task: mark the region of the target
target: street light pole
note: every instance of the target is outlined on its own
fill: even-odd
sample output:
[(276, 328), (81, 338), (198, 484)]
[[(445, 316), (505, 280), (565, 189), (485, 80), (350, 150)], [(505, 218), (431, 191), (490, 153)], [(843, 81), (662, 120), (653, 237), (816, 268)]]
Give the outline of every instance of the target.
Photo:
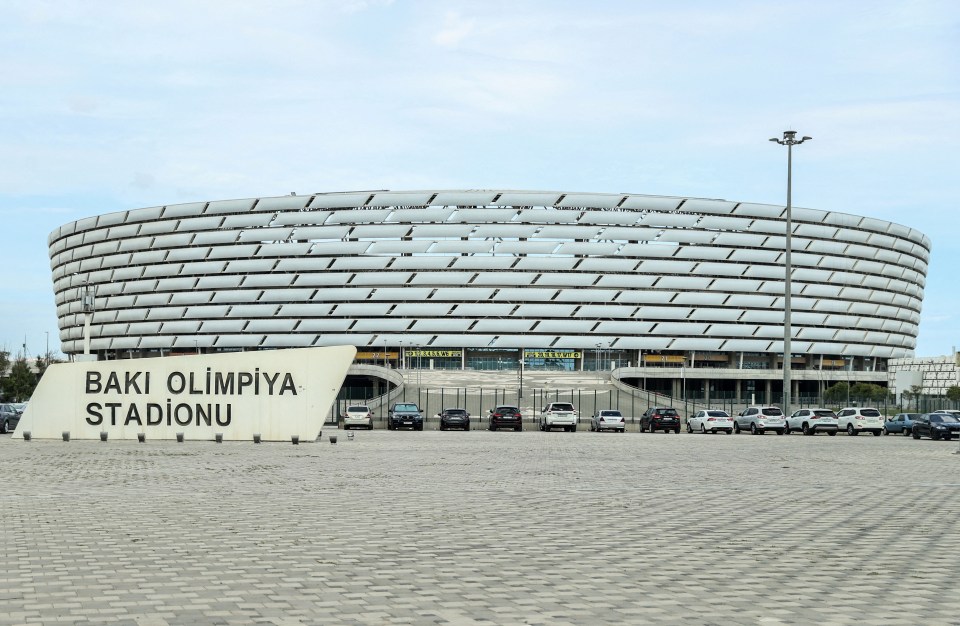
[(787, 181), (786, 226), (785, 257), (785, 286), (784, 309), (783, 404), (783, 411), (785, 415), (790, 416), (791, 374), (792, 361), (791, 342), (792, 333), (791, 322), (791, 280), (792, 214), (792, 147), (812, 139), (808, 136), (803, 136), (800, 140), (796, 139), (797, 131), (789, 130), (783, 132), (783, 139), (773, 138), (769, 140), (788, 147)]

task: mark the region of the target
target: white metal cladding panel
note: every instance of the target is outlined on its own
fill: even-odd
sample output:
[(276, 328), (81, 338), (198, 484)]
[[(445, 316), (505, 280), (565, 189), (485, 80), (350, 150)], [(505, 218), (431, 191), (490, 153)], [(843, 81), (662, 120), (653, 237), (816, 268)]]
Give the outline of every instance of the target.
[(533, 331), (540, 333), (556, 333), (561, 335), (568, 334), (589, 334), (597, 323), (592, 320), (575, 320), (568, 319), (564, 320), (545, 320), (540, 322)]
[(176, 234), (161, 235), (154, 238), (152, 245), (155, 248), (183, 248), (191, 244), (194, 237), (194, 233), (174, 233)]
[[(260, 244), (248, 244), (238, 245), (231, 243), (230, 245), (212, 246), (208, 256), (208, 260), (219, 259), (244, 259), (258, 255), (262, 248)], [(195, 242), (198, 246), (200, 242)]]
[(334, 226), (326, 227), (322, 226), (333, 212), (326, 211), (308, 211), (306, 212), (291, 212), (279, 213), (269, 222), (275, 226), (291, 226), (296, 228), (298, 238), (306, 238), (302, 233), (307, 230), (327, 228), (348, 230), (350, 226)]
[(171, 263), (162, 263), (164, 264), (148, 265), (143, 268), (143, 278), (177, 276), (182, 268), (181, 264)]
[(446, 315), (450, 310), (453, 305), (449, 303), (442, 303), (427, 302), (423, 303), (403, 303), (397, 304), (393, 311), (392, 315), (396, 316), (413, 318), (422, 317), (436, 317)]
[(206, 319), (202, 321), (200, 332), (209, 333), (219, 333), (242, 332), (247, 323), (245, 319), (238, 318), (236, 319)]
[(689, 276), (663, 276), (655, 285), (655, 289), (662, 289), (679, 291), (694, 290), (705, 290), (713, 280), (709, 277)]
[(833, 239), (837, 238), (838, 229), (834, 227), (820, 224), (811, 224), (797, 223), (794, 228), (794, 233), (799, 236), (818, 239)]
[(876, 317), (860, 317), (856, 323), (856, 327), (862, 329), (881, 330), (883, 326), (883, 319)]
[(920, 302), (906, 295), (900, 294), (894, 294), (891, 303), (897, 306), (907, 308), (919, 308)]
[(492, 203), (501, 206), (526, 206), (547, 207), (552, 206), (558, 202), (562, 194), (555, 192), (537, 192), (515, 191), (507, 191), (500, 194), (498, 198)]
[[(352, 332), (366, 332), (368, 331), (404, 333), (404, 337), (412, 321), (408, 319), (392, 318), (386, 319), (359, 319), (351, 326)], [(302, 330), (302, 327), (297, 330)]]
[(278, 315), (307, 319), (325, 316), (332, 310), (334, 304), (302, 303), (285, 303), (280, 306)]
[[(332, 256), (359, 255), (364, 253), (371, 246), (370, 242), (318, 242), (320, 243), (305, 244), (309, 246), (309, 254), (317, 256)], [(286, 255), (297, 254), (303, 254), (294, 252), (287, 252)], [(286, 244), (283, 249), (290, 250), (285, 246), (291, 246), (290, 244)]]
[(461, 316), (474, 317), (497, 316), (502, 316), (509, 315), (516, 306), (512, 303), (504, 303), (484, 302), (482, 303), (467, 303), (458, 305), (453, 314)]
[(170, 303), (173, 304), (204, 304), (210, 301), (213, 293), (200, 291), (182, 291), (172, 293)]
[(440, 223), (444, 222), (454, 213), (455, 209), (451, 207), (444, 207), (434, 206), (429, 208), (401, 209), (395, 209), (389, 219), (392, 222), (425, 223)]
[(688, 261), (650, 260), (645, 260), (639, 266), (638, 271), (650, 274), (676, 274), (689, 275), (694, 269), (696, 263)]
[(671, 301), (676, 304), (686, 304), (698, 306), (721, 306), (727, 297), (727, 294), (721, 293), (699, 292), (681, 292)]
[(810, 254), (794, 250), (791, 256), (792, 264), (797, 267), (801, 267), (818, 268), (823, 269), (820, 262), (824, 258), (819, 255)]
[(415, 257), (405, 257), (395, 258), (389, 269), (398, 270), (417, 270), (421, 271), (438, 270), (446, 269), (451, 261), (451, 257), (441, 256), (432, 257), (430, 256), (419, 256)]
[(209, 248), (191, 248), (172, 249), (168, 250), (166, 259), (168, 262), (204, 260), (209, 253)]
[(495, 191), (440, 191), (431, 204), (437, 206), (484, 206), (492, 203), (497, 194)]
[(260, 295), (260, 290), (241, 290), (229, 290), (217, 291), (213, 293), (212, 302), (217, 303), (244, 303), (258, 300)]
[(566, 195), (556, 205), (560, 207), (585, 207), (609, 209), (617, 206), (625, 197), (623, 194), (606, 194), (584, 193), (571, 193)]
[[(570, 271), (579, 260), (575, 258), (539, 257), (526, 257), (521, 258), (517, 261), (514, 269), (521, 270), (548, 271)], [(511, 262), (516, 260), (511, 258)]]
[(695, 308), (688, 319), (692, 320), (701, 321), (733, 322), (739, 319), (742, 313), (739, 309), (723, 308), (705, 308)]
[(299, 274), (294, 284), (298, 287), (302, 287), (328, 285), (342, 286), (354, 275), (351, 273), (329, 273), (324, 272), (320, 273)]
[(378, 302), (354, 302), (340, 304), (335, 307), (332, 312), (333, 315), (345, 317), (353, 317), (386, 316), (392, 306), (390, 303)]
[(495, 252), (499, 254), (552, 254), (561, 244), (557, 242), (512, 241), (499, 242), (495, 247)]
[(684, 199), (680, 198), (658, 196), (628, 195), (620, 206), (624, 209), (643, 210), (670, 211), (675, 210)]
[(758, 326), (753, 324), (723, 324), (711, 323), (705, 332), (705, 336), (718, 337), (742, 338), (751, 337), (758, 331)]
[(654, 326), (654, 322), (647, 322), (640, 320), (609, 320), (600, 322), (593, 334), (598, 333), (612, 335), (644, 335), (649, 333)]
[(539, 287), (585, 287), (593, 285), (596, 282), (597, 276), (592, 274), (572, 273), (545, 273), (540, 276), (535, 284)]
[(744, 322), (767, 324), (782, 324), (784, 321), (784, 314), (782, 310), (773, 309), (771, 310), (747, 310), (743, 311), (740, 320)]
[[(423, 319), (415, 321), (412, 328), (413, 332), (467, 332), (474, 320), (449, 318), (447, 319)], [(354, 330), (378, 331), (383, 329), (382, 325), (378, 326), (378, 321), (370, 319), (370, 323), (364, 327), (360, 328), (360, 321)]]
[(584, 224), (607, 225), (615, 226), (618, 225), (630, 225), (635, 224), (642, 219), (643, 214), (639, 212), (627, 211), (588, 211), (580, 218), (579, 223)]
[(228, 244), (235, 244), (238, 240), (240, 231), (234, 230), (216, 230), (196, 233), (193, 241), (195, 245), (210, 246)]
[(430, 239), (456, 238), (467, 237), (473, 230), (473, 226), (469, 224), (457, 223), (451, 223), (449, 224), (419, 224), (413, 226), (411, 236), (417, 239), (427, 238)]
[(475, 224), (505, 224), (510, 222), (517, 215), (517, 210), (513, 209), (479, 208), (481, 209), (460, 209), (455, 212), (450, 219), (451, 222), (467, 222)]
[(184, 316), (185, 318), (196, 319), (219, 319), (225, 317), (230, 309), (228, 305), (200, 305), (196, 306), (191, 306), (187, 307)]
[(414, 274), (410, 284), (417, 285), (461, 285), (465, 284), (474, 276), (474, 272), (463, 272), (446, 271), (442, 272), (421, 272)]
[(437, 288), (430, 299), (435, 300), (453, 301), (453, 302), (469, 300), (478, 300), (491, 298), (495, 290), (491, 288), (483, 287), (466, 287), (462, 288)]
[(826, 281), (837, 282), (847, 282), (856, 281), (858, 284), (862, 277), (854, 274), (845, 274), (841, 272), (832, 272), (828, 270), (808, 269), (810, 268), (793, 267), (791, 273), (792, 281), (817, 283)]
[(107, 237), (107, 229), (97, 229), (83, 233), (82, 238), (82, 243), (86, 245), (90, 245), (104, 241)]
[[(291, 196), (268, 197), (256, 199), (256, 206), (254, 210), (267, 212), (270, 211), (300, 211), (306, 207), (310, 197), (309, 195)], [(235, 211), (231, 209), (229, 212), (239, 212), (244, 211), (241, 204), (248, 201), (237, 201), (241, 211)], [(207, 212), (209, 212), (214, 208), (211, 202), (211, 207), (209, 207)], [(252, 203), (247, 208), (252, 208)]]
[(97, 258), (91, 259), (84, 259), (80, 264), (81, 271), (86, 272), (91, 272), (96, 270), (100, 268), (102, 263), (101, 259)]
[(235, 229), (238, 234), (243, 231), (238, 229), (261, 228), (265, 227), (272, 222), (272, 214), (263, 214), (254, 213), (250, 214), (230, 215), (224, 217), (222, 227), (226, 229)]
[(392, 211), (387, 208), (382, 210), (353, 210), (335, 211), (327, 220), (327, 224), (381, 224), (388, 218)]
[(293, 231), (293, 227), (269, 227), (265, 228), (259, 228), (240, 231), (239, 241), (247, 243), (286, 243), (291, 237)]
[(209, 215), (220, 215), (236, 213), (241, 213), (249, 211), (254, 206), (255, 199), (236, 199), (232, 200), (224, 200), (209, 202), (206, 207), (203, 213)]
[(206, 205), (205, 201), (173, 205), (168, 205), (163, 208), (162, 218), (164, 219), (196, 216), (201, 215)]
[(859, 343), (865, 340), (866, 332), (855, 330), (837, 330), (834, 340), (846, 343)]
[(835, 339), (837, 331), (832, 328), (800, 328), (796, 330), (795, 338), (810, 341), (831, 341)]
[[(375, 289), (370, 299), (374, 300), (400, 302), (407, 301), (421, 301), (425, 300), (429, 297), (432, 290), (431, 288), (410, 287), (383, 287)], [(365, 300), (371, 290), (365, 289), (354, 295), (349, 294), (355, 290), (349, 290), (345, 289), (344, 297), (340, 300)], [(323, 290), (324, 293), (332, 290)]]
[(747, 248), (749, 249), (735, 250), (730, 257), (731, 261), (742, 263), (778, 263), (782, 254), (781, 250), (754, 248)]
[(529, 320), (515, 319), (480, 319), (473, 328), (474, 331), (479, 332), (502, 333), (523, 333), (529, 331), (534, 322)]
[(179, 320), (177, 321), (167, 321), (163, 323), (161, 332), (165, 334), (195, 334), (199, 330), (201, 323), (197, 320)]
[(256, 333), (278, 333), (291, 332), (297, 323), (297, 320), (285, 319), (262, 319), (258, 320), (251, 320), (245, 329), (245, 332)]
[(636, 317), (648, 320), (682, 320), (687, 319), (693, 310), (688, 307), (644, 306), (639, 309)]
[(743, 278), (718, 278), (713, 280), (708, 288), (711, 291), (726, 293), (743, 292), (755, 292), (762, 286), (762, 281)]
[(550, 303), (548, 304), (522, 304), (513, 315), (519, 317), (542, 318), (558, 317), (563, 318), (569, 318), (577, 308), (575, 304), (566, 304)]
[[(860, 276), (862, 286), (870, 289), (883, 290), (891, 289), (893, 287), (899, 287), (895, 282), (889, 279), (876, 276), (867, 275), (865, 276)], [(888, 297), (892, 297), (892, 293), (887, 295)]]
[(134, 280), (123, 283), (122, 290), (124, 294), (128, 294), (148, 292), (153, 292), (156, 287), (156, 280), (151, 279), (147, 280)]
[(155, 221), (159, 218), (163, 210), (163, 206), (157, 206), (155, 207), (150, 207), (127, 211), (126, 222), (134, 222)]
[(350, 237), (364, 239), (399, 239), (409, 234), (412, 229), (411, 225), (407, 224), (365, 224), (354, 226), (351, 230)]
[(395, 192), (385, 192), (381, 191), (373, 193), (373, 198), (368, 202), (368, 206), (384, 206), (388, 207), (399, 206), (412, 206), (427, 205), (434, 193), (421, 191), (409, 192), (405, 191)]
[[(312, 288), (288, 288), (284, 289), (264, 289), (260, 298), (260, 302), (303, 302), (308, 301), (319, 291)], [(328, 291), (321, 289), (320, 292)]]
[(796, 293), (800, 293), (807, 297), (824, 298), (837, 298), (841, 292), (841, 287), (828, 284), (807, 284), (796, 290)]
[[(378, 287), (384, 285), (400, 285), (407, 284), (409, 280), (414, 274), (409, 272), (391, 272), (371, 271), (354, 274), (349, 284), (359, 286), (367, 286)], [(296, 285), (301, 286), (311, 283), (308, 281), (298, 281)], [(328, 284), (337, 284), (335, 283), (325, 283)]]
[(364, 205), (373, 192), (369, 191), (363, 191), (359, 192), (317, 194), (308, 205), (312, 208), (344, 208), (355, 207)]
[(119, 242), (119, 250), (124, 252), (133, 251), (148, 250), (152, 248), (153, 241), (153, 237), (146, 236), (148, 237), (138, 237), (136, 238), (123, 240)]
[[(372, 243), (366, 251), (366, 254), (388, 255), (392, 256), (412, 254), (431, 252), (435, 242), (428, 240), (420, 240), (418, 241), (377, 241)], [(460, 245), (461, 249), (457, 252), (464, 252), (465, 245)], [(462, 244), (466, 244), (469, 242), (458, 242)], [(479, 251), (487, 251), (487, 249), (483, 249)]]
[(539, 238), (546, 239), (574, 240), (575, 239), (595, 239), (602, 229), (597, 226), (573, 224), (548, 224), (539, 229), (535, 236)]
[[(269, 273), (267, 274), (255, 274), (243, 276), (241, 284), (243, 288), (258, 288), (281, 287), (287, 287), (291, 285), (296, 275), (291, 274)], [(305, 287), (302, 284), (297, 287)]]
[[(727, 216), (728, 215), (718, 216), (703, 215), (698, 224), (698, 227), (704, 229), (711, 229), (720, 231), (721, 239), (726, 235), (734, 236), (738, 234), (747, 234), (744, 233), (729, 232), (732, 231), (748, 231), (752, 220), (747, 218)], [(728, 243), (724, 238), (723, 243)]]
[(129, 324), (126, 334), (133, 335), (154, 335), (158, 334), (161, 326), (161, 322), (139, 322)]
[(331, 317), (329, 318), (303, 320), (297, 328), (297, 331), (302, 333), (307, 332), (323, 332), (342, 331), (349, 330), (354, 321), (342, 318)]
[(768, 295), (756, 294), (746, 295), (748, 294), (735, 294), (730, 296), (725, 305), (729, 307), (746, 308), (768, 308), (773, 306), (776, 299)]
[(182, 270), (182, 274), (189, 275), (193, 274), (208, 275), (217, 274), (223, 272), (225, 266), (225, 262), (219, 261), (208, 261), (204, 262), (185, 263)]
[(785, 211), (785, 207), (778, 205), (771, 205), (748, 203), (738, 203), (733, 210), (733, 214), (741, 216), (751, 216), (759, 218), (774, 218), (782, 216)]
[(649, 259), (658, 258), (668, 258), (673, 256), (680, 247), (674, 244), (661, 244), (648, 243), (644, 244), (625, 244), (618, 255), (625, 257), (633, 257)]
[(617, 292), (613, 290), (599, 289), (565, 289), (558, 292), (556, 300), (560, 302), (608, 302), (612, 301)]
[(586, 304), (577, 308), (575, 316), (594, 319), (615, 318), (632, 318), (637, 309), (634, 305), (611, 304), (601, 305)]
[[(759, 326), (756, 333), (755, 338), (779, 339), (782, 341), (784, 333), (784, 329), (782, 325), (778, 326)], [(782, 344), (779, 350), (782, 351)]]
[(381, 270), (387, 267), (390, 261), (388, 257), (368, 257), (348, 256), (335, 259), (330, 268), (331, 270), (338, 271), (367, 270)]
[(242, 273), (265, 272), (269, 272), (273, 270), (276, 261), (272, 259), (246, 259), (244, 260), (232, 260), (227, 263), (225, 271), (231, 273)]
[(693, 246), (681, 246), (676, 253), (675, 258), (682, 259), (719, 261), (726, 260), (731, 254), (733, 250), (729, 248), (721, 247)]
[[(433, 243), (425, 242), (415, 242), (428, 244), (426, 250), (432, 253), (452, 254), (469, 253), (488, 253), (492, 251), (494, 246), (494, 241), (442, 241)], [(461, 261), (468, 263), (480, 263), (483, 261), (471, 261), (469, 257), (464, 257), (457, 261), (458, 265)], [(507, 262), (506, 259), (501, 259), (501, 266)], [(379, 243), (375, 245), (375, 250), (379, 251)], [(509, 263), (514, 261), (510, 258)]]
[(662, 322), (657, 324), (647, 332), (651, 334), (660, 335), (665, 335), (674, 337), (685, 336), (703, 336), (709, 324), (697, 323), (688, 323), (674, 322), (664, 323)]
[(174, 230), (177, 232), (192, 232), (214, 230), (218, 228), (223, 221), (223, 216), (206, 216), (204, 217), (194, 217), (181, 219), (177, 222)]
[(699, 275), (712, 276), (737, 277), (742, 275), (745, 269), (743, 265), (732, 263), (717, 263), (706, 262), (697, 264), (694, 272)]
[(97, 224), (97, 217), (95, 216), (81, 219), (74, 222), (74, 228), (76, 229), (71, 232), (80, 233), (95, 228)]
[(624, 274), (609, 274), (601, 277), (595, 286), (610, 289), (643, 289), (652, 287), (658, 277), (648, 275)]
[(646, 214), (642, 222), (643, 225), (656, 228), (667, 227), (671, 232), (675, 228), (693, 228), (701, 217), (695, 214), (650, 212)]
[(751, 278), (767, 279), (781, 282), (784, 280), (785, 270), (782, 266), (770, 266), (754, 265), (746, 268), (744, 272), (744, 277)]
[[(599, 237), (601, 240), (634, 241), (649, 240), (655, 238), (659, 231), (658, 229), (631, 227), (608, 227), (603, 230)], [(639, 219), (638, 215), (632, 219)]]
[(240, 286), (240, 282), (243, 280), (243, 276), (234, 276), (222, 274), (216, 274), (209, 276), (199, 276), (197, 279), (197, 289), (202, 290), (235, 289)]
[(854, 315), (878, 315), (879, 305), (863, 302), (851, 302), (847, 311)]
[(632, 304), (630, 303), (641, 304), (646, 303), (659, 304), (668, 301), (677, 295), (675, 292), (661, 291), (655, 290), (625, 290), (620, 292), (613, 300), (619, 304)]
[(258, 335), (252, 334), (250, 335), (222, 335), (216, 339), (215, 346), (251, 348), (258, 347), (264, 338), (263, 335)]
[(617, 253), (621, 245), (616, 243), (586, 242), (568, 242), (560, 244), (560, 247), (556, 249), (556, 254), (579, 256), (592, 256), (613, 255)]
[(311, 347), (315, 340), (315, 335), (283, 334), (266, 335), (261, 345), (263, 347), (268, 348)]
[(518, 286), (529, 285), (537, 275), (531, 272), (527, 273), (521, 272), (500, 272), (483, 272), (476, 274), (476, 278), (469, 284), (480, 286), (480, 285), (497, 286)]

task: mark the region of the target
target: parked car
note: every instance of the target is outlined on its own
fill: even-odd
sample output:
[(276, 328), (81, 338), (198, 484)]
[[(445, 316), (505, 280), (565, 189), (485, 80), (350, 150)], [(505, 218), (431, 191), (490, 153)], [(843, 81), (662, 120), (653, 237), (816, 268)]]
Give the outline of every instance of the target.
[(919, 417), (920, 413), (900, 413), (884, 422), (884, 427), (883, 434), (887, 435), (899, 433), (905, 436), (909, 436), (912, 430), (913, 420)]
[(680, 417), (677, 411), (671, 407), (649, 407), (640, 418), (640, 431), (645, 432), (648, 428), (651, 433), (661, 430), (665, 432), (670, 432), (679, 433), (680, 429)]
[(687, 420), (687, 433), (699, 432), (704, 434), (722, 432), (730, 435), (733, 431), (733, 421), (730, 415), (726, 411), (712, 409), (700, 410)]
[(488, 429), (492, 431), (502, 428), (511, 428), (516, 431), (522, 431), (522, 415), (519, 407), (508, 405), (502, 405), (489, 410), (489, 416)]
[(341, 425), (344, 430), (356, 427), (360, 427), (373, 430), (373, 414), (368, 405), (352, 405), (347, 407), (341, 417)]
[(540, 430), (545, 431), (550, 430), (554, 428), (561, 427), (566, 431), (573, 432), (577, 430), (577, 411), (573, 404), (564, 402), (553, 402), (546, 405), (542, 412), (540, 420)]
[(625, 432), (625, 419), (620, 410), (599, 410), (591, 418), (590, 430), (598, 432), (605, 430), (613, 430), (621, 433)]
[(11, 432), (16, 429), (23, 410), (14, 404), (2, 404), (0, 407), (0, 433), (4, 433)]
[(838, 430), (838, 422), (836, 414), (832, 410), (820, 408), (799, 409), (786, 419), (784, 434), (789, 434), (793, 431), (799, 431), (806, 435), (814, 435), (819, 432), (825, 432), (830, 436), (835, 436)]
[(423, 415), (416, 403), (401, 402), (393, 404), (388, 412), (387, 425), (388, 429), (397, 429), (403, 427), (409, 427), (415, 430), (423, 430)]
[(451, 428), (466, 430), (470, 430), (470, 415), (464, 408), (448, 408), (443, 410), (440, 416), (439, 428), (441, 431)]
[(785, 416), (780, 408), (775, 406), (757, 406), (748, 407), (734, 419), (734, 432), (739, 433), (744, 430), (748, 430), (755, 435), (762, 435), (768, 430), (773, 430), (779, 435), (783, 435), (786, 428)]
[(912, 437), (916, 439), (926, 436), (934, 440), (949, 440), (955, 436), (960, 436), (960, 418), (948, 413), (928, 413), (926, 414), (921, 414), (913, 423), (911, 431)]
[(855, 436), (862, 432), (872, 432), (875, 436), (879, 436), (883, 432), (884, 426), (884, 419), (882, 414), (876, 408), (862, 407), (849, 407), (843, 409), (837, 413), (838, 419), (838, 428), (847, 432), (848, 435)]

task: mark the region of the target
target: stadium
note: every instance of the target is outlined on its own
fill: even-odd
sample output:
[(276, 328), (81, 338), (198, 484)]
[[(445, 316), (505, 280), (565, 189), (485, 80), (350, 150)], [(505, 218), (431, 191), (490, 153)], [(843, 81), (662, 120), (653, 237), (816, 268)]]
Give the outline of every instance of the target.
[[(691, 397), (756, 390), (776, 399), (783, 360), (786, 222), (785, 207), (723, 200), (645, 195), (501, 190), (430, 190), (322, 193), (167, 205), (104, 214), (65, 224), (48, 236), (62, 351), (69, 355), (92, 354), (99, 359), (350, 344), (358, 348), (357, 363), (397, 369), (480, 370), (616, 371), (621, 380), (668, 394), (682, 382)], [(930, 238), (909, 227), (866, 217), (794, 207), (792, 211), (792, 393), (801, 395), (840, 379), (887, 384), (887, 360), (913, 356), (930, 248)]]

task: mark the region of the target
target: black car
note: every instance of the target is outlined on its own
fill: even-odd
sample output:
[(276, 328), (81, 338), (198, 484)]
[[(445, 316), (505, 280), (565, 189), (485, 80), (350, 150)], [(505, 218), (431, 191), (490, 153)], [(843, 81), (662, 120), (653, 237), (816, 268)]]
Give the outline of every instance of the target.
[(668, 407), (651, 407), (641, 416), (639, 427), (641, 432), (645, 432), (648, 428), (651, 433), (661, 430), (668, 432), (672, 431), (675, 433), (680, 433), (680, 417), (678, 413), (674, 408)]
[(951, 414), (945, 413), (926, 413), (913, 420), (911, 431), (913, 439), (919, 439), (923, 436), (927, 436), (934, 440), (948, 440), (955, 436), (960, 436), (960, 419)]
[(20, 406), (13, 404), (2, 404), (0, 407), (0, 433), (4, 433), (11, 432), (16, 429), (23, 410)]
[(393, 430), (404, 427), (408, 427), (417, 430), (423, 430), (423, 415), (416, 403), (400, 402), (402, 403), (396, 403), (388, 410), (387, 428)]
[(517, 406), (502, 405), (489, 410), (489, 421), (488, 430), (496, 430), (502, 428), (511, 428), (516, 431), (522, 431), (522, 415), (520, 410)]
[(440, 415), (440, 421), (439, 428), (441, 431), (450, 428), (466, 430), (470, 430), (470, 415), (465, 409), (459, 408), (446, 408)]

